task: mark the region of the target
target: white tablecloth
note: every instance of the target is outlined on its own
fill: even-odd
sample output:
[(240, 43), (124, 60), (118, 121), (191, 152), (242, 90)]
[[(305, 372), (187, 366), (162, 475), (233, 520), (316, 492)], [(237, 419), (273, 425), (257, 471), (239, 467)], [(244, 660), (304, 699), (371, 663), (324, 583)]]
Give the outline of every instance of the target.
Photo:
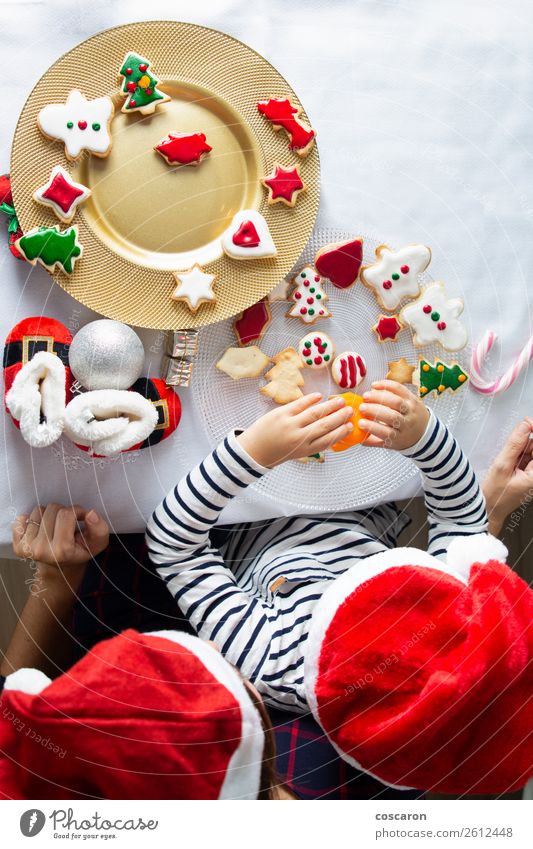
[[(531, 167), (533, 70), (531, 61), (532, 27), (528, 0), (450, 0), (442, 5), (421, 0), (294, 0), (290, 4), (281, 0), (206, 0), (193, 6), (180, 0), (159, 0), (147, 10), (145, 0), (97, 0), (75, 3), (70, 0), (0, 0), (0, 47), (3, 58), (2, 117), (0, 124), (0, 170), (8, 171), (10, 146), (18, 115), (33, 85), (57, 56), (101, 29), (148, 17), (188, 20), (226, 31), (257, 49), (285, 75), (304, 103), (318, 135), (322, 169), (321, 223), (372, 235), (394, 245), (417, 241), (433, 246), (432, 275), (445, 281), (451, 293), (464, 296), (466, 321), (474, 341), (490, 326), (502, 337), (492, 363), (495, 370), (505, 367), (531, 334), (531, 278), (533, 274), (533, 171)], [(183, 390), (184, 420), (175, 436), (156, 448), (101, 464), (90, 462), (66, 442), (47, 450), (30, 450), (6, 415), (2, 422), (0, 545), (7, 550), (11, 517), (40, 501), (78, 502), (104, 512), (116, 532), (141, 531), (148, 512), (186, 469), (209, 449), (189, 393)], [(15, 260), (0, 242), (1, 290), (0, 337), (25, 316), (44, 313), (59, 318), (73, 331), (95, 316), (52, 283), (42, 267), (28, 273), (28, 266)], [(465, 389), (456, 432), (479, 472), (485, 469), (517, 416), (533, 412), (528, 402), (533, 380), (530, 374), (507, 393), (490, 400)], [(283, 506), (248, 495), (232, 504), (225, 517), (230, 522), (284, 513)], [(143, 331), (149, 375), (158, 374), (161, 340), (159, 334)], [(417, 492), (416, 480), (396, 495), (405, 498)]]

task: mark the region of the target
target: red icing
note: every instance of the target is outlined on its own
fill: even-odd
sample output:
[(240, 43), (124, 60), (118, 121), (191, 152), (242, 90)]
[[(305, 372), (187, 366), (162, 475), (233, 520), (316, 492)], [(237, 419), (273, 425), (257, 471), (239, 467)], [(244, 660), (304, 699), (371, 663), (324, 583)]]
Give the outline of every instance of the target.
[(249, 220), (244, 220), (232, 237), (232, 242), (237, 246), (248, 248), (258, 247), (260, 243), (260, 238), (253, 222)]
[(209, 153), (213, 148), (207, 143), (205, 133), (183, 134), (171, 133), (156, 146), (155, 150), (161, 154), (169, 163), (189, 164), (199, 162), (204, 154)]
[(147, 96), (151, 96), (152, 94), (153, 93), (151, 88), (146, 88), (146, 94)]
[(133, 99), (131, 99), (129, 103), (130, 107), (132, 107), (136, 106), (136, 101)]
[(392, 281), (386, 280), (388, 281), (384, 281), (383, 284), (382, 283), (384, 289), (388, 290), (392, 288)]
[(402, 328), (397, 316), (385, 316), (381, 315), (374, 329), (382, 341), (388, 340), (392, 340), (394, 341), (397, 335)]
[(148, 67), (147, 64), (144, 63), (139, 65), (139, 69), (141, 72), (145, 72), (146, 71)]
[(355, 388), (357, 385), (358, 372), (362, 379), (366, 374), (366, 368), (362, 359), (358, 354), (355, 358), (352, 354), (342, 358), (340, 362), (340, 377), (339, 386), (342, 388)]
[(365, 377), (367, 372), (366, 367), (362, 358), (358, 355), (357, 354), (356, 360), (360, 375), (363, 379)]
[(310, 283), (308, 280), (305, 280), (303, 284), (305, 287), (309, 287)]
[(309, 128), (302, 122), (300, 122), (297, 116), (299, 111), (297, 107), (293, 106), (289, 99), (271, 99), (267, 101), (260, 101), (257, 105), (258, 110), (276, 127), (281, 127), (289, 134), (289, 149), (304, 149), (311, 143), (315, 136), (315, 131)]
[(282, 199), (292, 204), (294, 193), (303, 189), (304, 185), (300, 177), (297, 166), (291, 169), (285, 169), (277, 164), (274, 169), (274, 173), (263, 179), (264, 184), (269, 187), (271, 200)]
[(85, 130), (87, 127), (87, 122), (85, 121), (78, 121), (78, 126), (80, 130)]
[(82, 190), (78, 189), (66, 180), (61, 172), (55, 175), (47, 190), (43, 192), (42, 197), (47, 199), (58, 205), (65, 214), (68, 214), (75, 200), (83, 194)]
[(136, 88), (137, 87), (135, 82), (131, 81), (126, 84), (126, 89), (130, 92), (135, 92)]
[(407, 274), (409, 271), (410, 270), (408, 265), (403, 265), (400, 270), (403, 274)]
[(234, 323), (234, 330), (238, 341), (240, 345), (245, 345), (249, 343), (258, 341), (271, 320), (271, 313), (265, 298), (248, 308), (244, 310)]
[(132, 68), (128, 68), (126, 69), (126, 73), (129, 77), (131, 75), (133, 71), (132, 72)]
[(361, 265), (363, 244), (361, 239), (355, 239), (343, 243), (327, 246), (318, 253), (315, 258), (315, 265), (319, 273), (324, 277), (328, 278), (333, 285), (341, 289), (351, 286), (357, 279)]
[(307, 299), (307, 303), (311, 305), (312, 304), (314, 303), (314, 298), (312, 297), (308, 297)]
[(307, 313), (307, 308), (305, 307), (303, 307), (300, 309), (300, 313), (304, 315)]
[(296, 291), (295, 290), (294, 295), (295, 299), (297, 300), (301, 299), (302, 296), (300, 292)]
[(308, 357), (311, 355), (311, 349), (309, 348), (304, 348), (302, 352), (303, 354), (303, 356)]
[(437, 328), (442, 331), (446, 329), (446, 322), (442, 321), (437, 324)]
[(424, 305), (423, 310), (423, 312), (427, 314), (431, 313), (432, 309), (431, 305)]

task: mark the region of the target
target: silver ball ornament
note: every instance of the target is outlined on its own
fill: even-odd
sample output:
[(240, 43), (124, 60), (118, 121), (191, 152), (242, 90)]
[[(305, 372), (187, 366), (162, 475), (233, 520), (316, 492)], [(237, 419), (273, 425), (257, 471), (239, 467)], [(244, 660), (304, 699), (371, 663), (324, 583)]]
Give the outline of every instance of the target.
[(78, 331), (74, 337), (69, 350), (69, 365), (74, 376), (86, 390), (112, 389), (129, 389), (142, 374), (144, 363), (144, 349), (141, 340), (132, 328), (118, 321), (106, 319), (91, 322)]

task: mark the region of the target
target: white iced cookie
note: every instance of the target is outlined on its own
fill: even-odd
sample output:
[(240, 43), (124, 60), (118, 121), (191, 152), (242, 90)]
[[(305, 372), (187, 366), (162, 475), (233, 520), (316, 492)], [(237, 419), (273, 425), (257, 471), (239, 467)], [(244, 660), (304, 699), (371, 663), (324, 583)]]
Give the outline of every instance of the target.
[(410, 326), (413, 333), (413, 342), (417, 347), (438, 343), (447, 351), (458, 351), (466, 345), (468, 337), (467, 330), (458, 317), (463, 312), (463, 302), (461, 298), (448, 299), (444, 284), (436, 282), (425, 288), (418, 299), (404, 308), (400, 314), (401, 320)]
[(271, 257), (276, 255), (277, 251), (275, 246), (266, 221), (262, 214), (255, 210), (246, 209), (237, 212), (234, 216), (231, 224), (222, 237), (222, 248), (227, 255), (235, 259), (254, 259)]
[(91, 194), (91, 190), (82, 184), (75, 181), (61, 165), (53, 166), (49, 180), (34, 192), (33, 197), (36, 202), (51, 208), (59, 220), (65, 223), (70, 223), (74, 216), (78, 205), (84, 202)]
[(350, 351), (346, 351), (337, 356), (333, 362), (332, 367), (332, 379), (343, 389), (354, 389), (362, 382), (366, 375), (367, 371), (365, 360), (360, 354)]
[(98, 157), (106, 157), (111, 149), (110, 122), (114, 112), (114, 107), (110, 97), (104, 96), (89, 101), (79, 90), (71, 90), (65, 104), (51, 104), (44, 107), (39, 113), (37, 121), (40, 130), (47, 138), (61, 140), (65, 146), (65, 154), (70, 161), (76, 159), (84, 149)]
[(180, 301), (184, 301), (188, 307), (192, 312), (196, 312), (203, 303), (216, 301), (216, 297), (212, 288), (216, 275), (210, 274), (204, 271), (199, 264), (195, 264), (191, 269), (181, 272), (172, 272), (178, 284), (171, 296), (173, 300)]
[(308, 332), (300, 341), (298, 347), (298, 351), (303, 364), (308, 367), (314, 369), (321, 369), (331, 364), (335, 351), (335, 347), (330, 337), (326, 333)]
[(418, 277), (427, 267), (431, 259), (431, 250), (423, 245), (408, 245), (396, 251), (392, 251), (385, 245), (381, 245), (376, 248), (377, 262), (363, 267), (360, 274), (360, 279), (368, 288), (372, 289), (377, 300), (382, 309), (394, 312), (403, 298), (416, 296), (421, 292)]

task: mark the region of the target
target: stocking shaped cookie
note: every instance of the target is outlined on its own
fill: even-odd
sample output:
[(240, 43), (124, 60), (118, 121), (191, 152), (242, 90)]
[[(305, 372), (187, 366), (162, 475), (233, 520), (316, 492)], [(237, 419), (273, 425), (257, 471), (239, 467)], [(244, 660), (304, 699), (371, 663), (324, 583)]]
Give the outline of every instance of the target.
[(463, 312), (463, 302), (461, 298), (448, 299), (444, 285), (438, 282), (426, 287), (418, 299), (404, 308), (400, 314), (401, 320), (410, 326), (413, 333), (413, 343), (417, 346), (424, 346), (438, 342), (446, 351), (458, 351), (466, 345), (468, 336), (466, 329), (458, 317)]
[(275, 256), (277, 252), (266, 221), (259, 211), (247, 209), (237, 212), (234, 216), (231, 224), (222, 237), (222, 248), (227, 255), (235, 259), (255, 259)]
[(431, 252), (429, 248), (423, 245), (408, 245), (396, 251), (392, 251), (385, 245), (380, 245), (376, 250), (377, 262), (362, 268), (360, 278), (363, 283), (372, 290), (381, 308), (393, 312), (403, 298), (417, 296), (420, 291), (419, 276), (427, 267), (431, 259)]

